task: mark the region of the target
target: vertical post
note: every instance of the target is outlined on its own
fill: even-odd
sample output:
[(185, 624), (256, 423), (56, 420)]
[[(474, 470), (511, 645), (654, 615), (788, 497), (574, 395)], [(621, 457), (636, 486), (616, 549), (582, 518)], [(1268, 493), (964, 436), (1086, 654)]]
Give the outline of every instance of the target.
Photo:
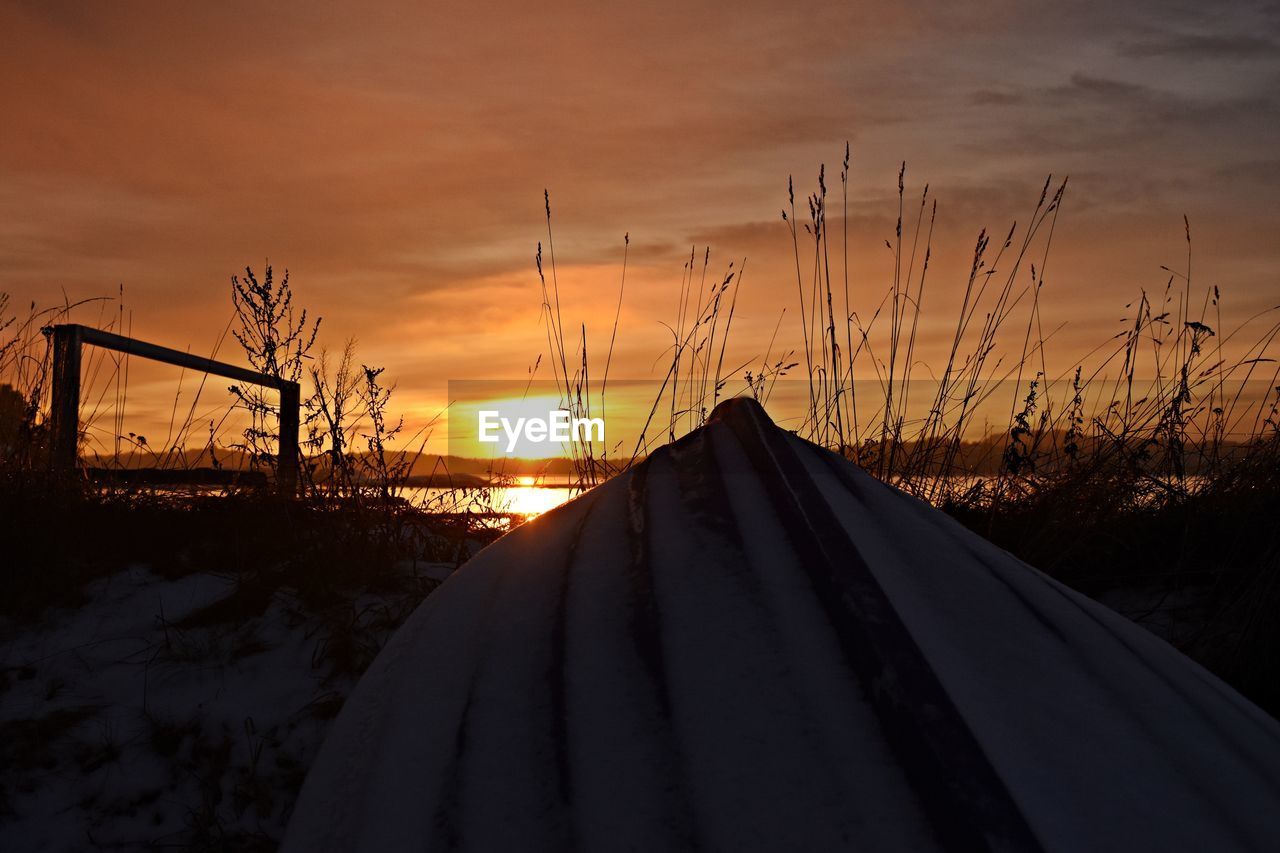
[(50, 469), (54, 474), (71, 476), (76, 469), (78, 457), (81, 356), (81, 342), (80, 327), (73, 325), (62, 325), (52, 327), (52, 344), (53, 348), (50, 423)]
[(297, 493), (299, 463), (300, 387), (298, 383), (286, 382), (281, 384), (279, 391), (279, 424), (277, 484), (281, 494), (287, 497), (295, 497)]

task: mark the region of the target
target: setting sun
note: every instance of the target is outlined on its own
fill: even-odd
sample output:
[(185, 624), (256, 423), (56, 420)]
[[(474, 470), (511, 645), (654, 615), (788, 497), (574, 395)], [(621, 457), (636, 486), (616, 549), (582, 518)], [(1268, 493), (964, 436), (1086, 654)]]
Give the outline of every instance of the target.
[(566, 486), (544, 485), (535, 477), (518, 477), (513, 485), (496, 489), (495, 505), (505, 511), (531, 518), (542, 514), (564, 503), (571, 497), (573, 490)]

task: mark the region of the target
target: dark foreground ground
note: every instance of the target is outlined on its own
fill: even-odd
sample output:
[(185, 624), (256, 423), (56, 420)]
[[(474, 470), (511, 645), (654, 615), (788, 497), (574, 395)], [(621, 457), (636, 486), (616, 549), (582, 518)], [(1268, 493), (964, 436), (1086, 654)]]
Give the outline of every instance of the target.
[[(137, 495), (89, 500), (11, 488), (0, 501), (0, 563), (0, 849), (275, 849), (310, 761), (351, 688), (392, 632), (455, 566), (496, 535), (479, 527), (421, 519), (406, 511), (290, 505), (264, 498), (236, 497), (177, 503)], [(1280, 711), (1280, 658), (1277, 654), (1280, 569), (1272, 508), (1280, 503), (1274, 489), (1257, 485), (1141, 508), (1111, 508), (1102, 501), (1043, 495), (995, 507), (951, 506), (947, 510), (971, 528), (1066, 583), (1102, 601), (1168, 640), (1272, 713)]]

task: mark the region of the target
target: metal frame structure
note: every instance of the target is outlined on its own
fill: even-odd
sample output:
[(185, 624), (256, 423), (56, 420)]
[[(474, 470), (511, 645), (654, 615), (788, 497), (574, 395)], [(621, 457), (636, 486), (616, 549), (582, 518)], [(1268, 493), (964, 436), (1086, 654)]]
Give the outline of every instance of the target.
[(296, 494), (299, 460), (300, 388), (298, 383), (188, 353), (77, 324), (60, 324), (42, 330), (51, 340), (53, 345), (50, 467), (56, 473), (73, 474), (78, 460), (82, 346), (90, 345), (277, 390), (280, 401), (277, 484), (283, 494), (291, 496)]

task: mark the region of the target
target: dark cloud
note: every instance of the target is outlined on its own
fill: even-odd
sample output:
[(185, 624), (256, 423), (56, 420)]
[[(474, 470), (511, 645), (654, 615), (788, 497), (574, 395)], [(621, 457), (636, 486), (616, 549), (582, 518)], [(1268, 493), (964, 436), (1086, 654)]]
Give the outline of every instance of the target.
[(1154, 90), (1143, 85), (1112, 79), (1094, 76), (1081, 72), (1076, 72), (1071, 75), (1068, 83), (1048, 88), (1047, 94), (1060, 97), (1116, 101), (1148, 100), (1157, 94)]
[(1265, 58), (1280, 59), (1280, 45), (1268, 38), (1247, 35), (1170, 34), (1165, 36), (1124, 43), (1119, 47), (1119, 53), (1123, 56), (1140, 59), (1159, 57), (1169, 57), (1199, 60), (1236, 60)]
[(1114, 111), (1120, 121), (1156, 122), (1162, 126), (1263, 116), (1275, 116), (1277, 103), (1273, 97), (1262, 95), (1239, 95), (1228, 97), (1207, 97), (1182, 94), (1145, 85), (1077, 72), (1071, 75), (1068, 83), (1043, 90), (1044, 95), (1059, 102), (1099, 107)]
[[(1147, 174), (1176, 171), (1184, 175), (1189, 163), (1210, 156), (1256, 159), (1269, 133), (1280, 132), (1280, 104), (1263, 80), (1248, 89), (1215, 95), (1075, 70), (1062, 83), (1014, 90), (999, 104), (988, 101), (985, 107), (1004, 106), (988, 134), (975, 134), (961, 143), (968, 152), (999, 150), (1033, 152), (1050, 166), (1078, 173), (1097, 172), (1103, 162), (1117, 168), (1113, 183), (1132, 183), (1132, 168)], [(1202, 175), (1212, 170), (1212, 164), (1196, 170)]]

